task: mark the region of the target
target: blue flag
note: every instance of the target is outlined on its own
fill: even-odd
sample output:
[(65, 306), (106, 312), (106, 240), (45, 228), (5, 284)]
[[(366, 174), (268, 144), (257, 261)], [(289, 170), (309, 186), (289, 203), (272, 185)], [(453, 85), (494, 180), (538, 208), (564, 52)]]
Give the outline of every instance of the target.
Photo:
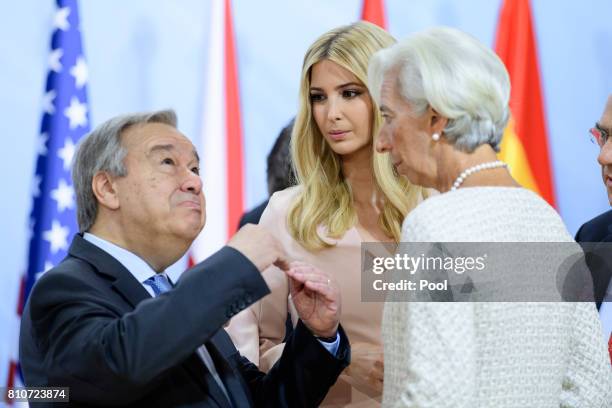
[[(71, 165), (77, 143), (89, 130), (89, 109), (87, 104), (86, 89), (88, 78), (88, 71), (83, 54), (77, 4), (77, 0), (57, 0), (57, 9), (54, 16), (51, 46), (48, 62), (48, 72), (44, 97), (41, 128), (37, 143), (37, 156), (33, 188), (33, 205), (29, 219), (30, 235), (27, 269), (22, 282), (19, 310), (20, 314), (32, 287), (38, 278), (49, 269), (57, 264), (65, 257), (73, 235), (78, 232), (76, 217), (76, 201), (71, 178)], [(9, 376), (9, 387), (15, 379), (18, 369), (13, 360)]]

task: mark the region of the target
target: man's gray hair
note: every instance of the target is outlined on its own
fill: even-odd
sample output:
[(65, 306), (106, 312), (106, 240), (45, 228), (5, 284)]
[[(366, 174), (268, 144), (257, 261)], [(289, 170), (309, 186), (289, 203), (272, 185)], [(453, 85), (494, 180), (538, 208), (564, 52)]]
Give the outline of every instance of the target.
[(401, 96), (411, 104), (415, 115), (421, 115), (430, 106), (449, 120), (444, 132), (445, 138), (460, 150), (471, 152), (479, 145), (489, 144), (498, 152), (502, 136), (509, 117), (510, 82), (508, 72), (499, 57), (490, 49), (471, 36), (458, 30), (446, 27), (437, 27), (417, 33), (400, 42), (373, 55), (369, 65), (368, 80), (371, 95), (379, 105), (381, 86), (387, 72), (393, 69), (399, 69), (398, 84)]
[(159, 111), (124, 115), (111, 118), (97, 127), (80, 142), (73, 163), (72, 176), (77, 202), (77, 215), (80, 232), (85, 232), (89, 230), (95, 221), (98, 209), (98, 202), (93, 192), (92, 185), (93, 178), (98, 172), (105, 171), (114, 176), (122, 177), (128, 174), (124, 161), (127, 151), (122, 145), (122, 133), (130, 127), (150, 123), (160, 123), (169, 125), (176, 128), (177, 124), (177, 116), (173, 110), (161, 110)]

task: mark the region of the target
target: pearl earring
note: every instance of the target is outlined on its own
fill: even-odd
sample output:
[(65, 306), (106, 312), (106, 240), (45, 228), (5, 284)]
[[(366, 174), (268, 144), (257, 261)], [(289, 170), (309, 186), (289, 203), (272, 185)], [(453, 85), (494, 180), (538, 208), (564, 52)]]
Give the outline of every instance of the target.
[(440, 139), (440, 137), (439, 133), (435, 133), (431, 135), (433, 136), (432, 137), (433, 141), (437, 141), (436, 142)]

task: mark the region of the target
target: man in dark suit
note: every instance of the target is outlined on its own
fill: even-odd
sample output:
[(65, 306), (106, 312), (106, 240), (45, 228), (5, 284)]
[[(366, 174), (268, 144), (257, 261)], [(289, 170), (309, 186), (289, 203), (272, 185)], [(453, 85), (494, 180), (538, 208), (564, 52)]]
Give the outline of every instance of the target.
[[(609, 210), (582, 225), (578, 231), (575, 238), (577, 242), (584, 243), (612, 243), (612, 210)], [(597, 308), (600, 309), (603, 299), (607, 292), (612, 292), (610, 286), (611, 282), (612, 272), (606, 265), (612, 265), (612, 253), (604, 259), (601, 256), (598, 262), (603, 267), (595, 268), (591, 268), (592, 275)], [(589, 251), (594, 251), (598, 254), (601, 252), (596, 245), (590, 244), (584, 247)], [(610, 246), (606, 245), (600, 248), (609, 252)]]
[[(338, 323), (340, 314), (340, 292), (333, 277), (302, 263), (288, 264), (277, 241), (261, 227), (248, 225), (238, 232), (224, 248), (185, 273), (174, 286), (163, 271), (184, 254), (205, 224), (205, 204), (199, 172), (199, 159), (191, 142), (176, 129), (176, 116), (171, 110), (113, 118), (100, 126), (78, 147), (73, 170), (80, 233), (74, 237), (67, 257), (56, 267), (44, 274), (33, 288), (23, 314), (20, 337), (20, 361), (27, 386), (69, 386), (71, 406), (118, 405), (157, 407), (188, 406), (192, 407), (317, 406), (349, 361), (350, 350), (346, 336)], [(287, 271), (291, 284), (291, 293), (301, 318), (278, 363), (266, 375), (238, 353), (222, 326), (232, 316), (270, 292), (259, 272), (274, 263)]]
[[(596, 302), (603, 324), (604, 336), (607, 332), (610, 357), (612, 363), (612, 336), (610, 332), (612, 328), (612, 304), (609, 300), (612, 296), (612, 252), (609, 244), (594, 245), (589, 243), (604, 243), (612, 242), (612, 210), (609, 210), (582, 225), (578, 231), (575, 238), (577, 242), (588, 243), (584, 245), (588, 263), (592, 275)], [(612, 142), (610, 138), (612, 131), (612, 95), (610, 95), (601, 118), (591, 130), (592, 137), (601, 149), (597, 159), (602, 169), (602, 178), (607, 191), (609, 201), (612, 206)]]

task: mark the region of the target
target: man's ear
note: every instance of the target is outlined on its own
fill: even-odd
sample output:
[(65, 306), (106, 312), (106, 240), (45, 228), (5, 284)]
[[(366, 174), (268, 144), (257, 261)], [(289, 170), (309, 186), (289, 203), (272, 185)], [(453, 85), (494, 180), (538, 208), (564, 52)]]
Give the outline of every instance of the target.
[(92, 183), (92, 187), (93, 193), (99, 204), (112, 210), (115, 210), (119, 208), (119, 200), (115, 183), (113, 177), (108, 173), (104, 171), (100, 171), (93, 176)]
[(445, 117), (438, 113), (435, 109), (428, 105), (427, 111), (429, 119), (429, 124), (432, 134), (435, 133), (442, 135), (444, 130), (448, 123), (448, 118)]

